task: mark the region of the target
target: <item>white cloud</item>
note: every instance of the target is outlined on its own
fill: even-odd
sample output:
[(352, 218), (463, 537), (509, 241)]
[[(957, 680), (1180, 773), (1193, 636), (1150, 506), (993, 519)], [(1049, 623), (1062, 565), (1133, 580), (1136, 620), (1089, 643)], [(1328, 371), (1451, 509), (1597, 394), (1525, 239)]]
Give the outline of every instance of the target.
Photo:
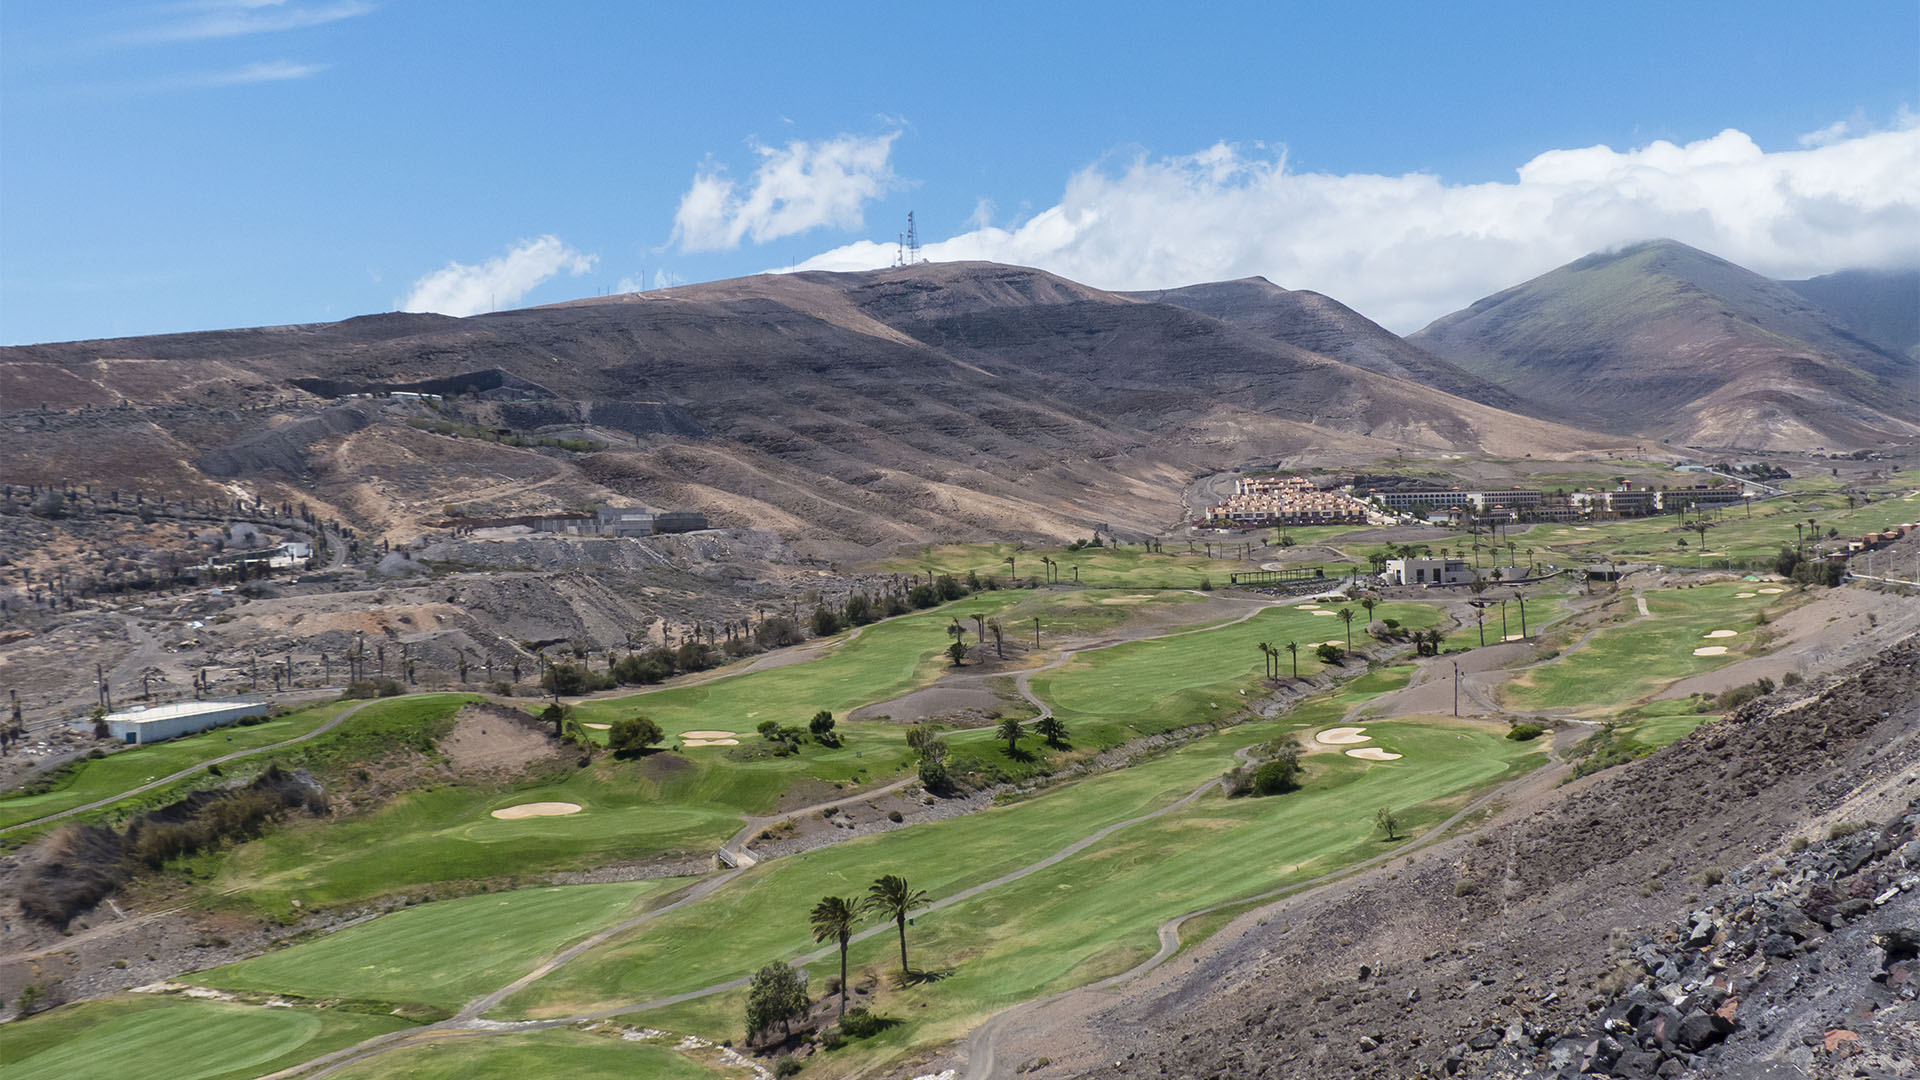
[(145, 84), (142, 89), (156, 91), (236, 86), (303, 79), (327, 70), (330, 65), (305, 63), (282, 60), (254, 63), (232, 69), (167, 76)]
[(825, 226), (850, 229), (862, 226), (864, 204), (885, 194), (896, 181), (888, 161), (898, 131), (874, 137), (843, 135), (822, 142), (792, 141), (779, 148), (756, 144), (753, 148), (760, 161), (745, 191), (716, 164), (701, 166), (679, 205), (670, 242), (686, 252), (737, 249), (744, 239), (761, 244)]
[(554, 236), (546, 235), (518, 243), (506, 253), (474, 266), (455, 262), (416, 281), (407, 297), (399, 303), (399, 310), (463, 316), (512, 307), (528, 292), (563, 271), (578, 276), (592, 270), (598, 256), (581, 253)]
[[(1848, 135), (1802, 150), (1766, 152), (1736, 129), (1680, 146), (1663, 140), (1622, 152), (1603, 146), (1549, 151), (1520, 166), (1512, 183), (1450, 184), (1433, 175), (1292, 173), (1282, 152), (1220, 144), (1186, 157), (1135, 158), (1116, 170), (1090, 166), (1070, 176), (1059, 203), (1010, 228), (981, 225), (923, 248), (933, 260), (978, 259), (1037, 266), (1098, 287), (1136, 290), (1261, 274), (1283, 286), (1325, 292), (1402, 333), (1446, 313), (1587, 253), (1649, 238), (1672, 237), (1771, 276), (1801, 277), (1847, 267), (1920, 265), (1920, 128), (1903, 118), (1899, 130)], [(895, 246), (863, 240), (808, 259), (798, 269), (870, 269), (890, 265)]]
[(363, 0), (344, 0), (315, 4), (290, 3), (285, 0), (204, 0), (178, 6), (171, 9), (182, 16), (128, 35), (123, 40), (129, 43), (151, 43), (195, 41), (279, 32), (322, 25), (370, 13), (375, 6)]

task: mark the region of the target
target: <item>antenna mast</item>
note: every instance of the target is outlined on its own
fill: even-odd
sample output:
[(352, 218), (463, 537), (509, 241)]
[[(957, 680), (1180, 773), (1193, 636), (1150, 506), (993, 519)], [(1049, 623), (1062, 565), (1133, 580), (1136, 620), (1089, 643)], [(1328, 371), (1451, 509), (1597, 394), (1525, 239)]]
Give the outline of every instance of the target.
[(906, 261), (909, 265), (919, 263), (923, 261), (920, 255), (920, 246), (917, 236), (917, 232), (914, 220), (914, 213), (910, 209), (907, 220), (907, 228), (904, 241), (905, 245)]

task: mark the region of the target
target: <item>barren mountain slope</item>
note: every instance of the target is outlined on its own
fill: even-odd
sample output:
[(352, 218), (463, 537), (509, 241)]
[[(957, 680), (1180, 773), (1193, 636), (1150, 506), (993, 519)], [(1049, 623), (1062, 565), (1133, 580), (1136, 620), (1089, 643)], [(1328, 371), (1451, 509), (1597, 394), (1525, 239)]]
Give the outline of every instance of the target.
[[(322, 504), (370, 527), (405, 537), (450, 503), (484, 514), (551, 510), (619, 497), (706, 511), (719, 525), (771, 525), (822, 549), (993, 534), (1080, 536), (1093, 521), (1146, 530), (1177, 517), (1180, 484), (1197, 472), (1305, 452), (1365, 460), (1408, 448), (1526, 453), (1592, 450), (1617, 440), (1516, 416), (1308, 352), (1178, 307), (1121, 297), (1028, 269), (987, 264), (927, 264), (888, 272), (767, 276), (459, 319), (392, 314), (325, 324), (0, 349), (0, 372), (15, 422), (0, 429), (11, 481), (101, 482), (118, 445), (141, 438), (139, 485), (190, 494), (214, 482)], [(445, 403), (344, 395), (391, 389), (446, 395)], [(523, 444), (476, 443), (470, 435), (502, 429)]]
[(1521, 403), (1514, 393), (1413, 345), (1330, 297), (1308, 290), (1285, 290), (1260, 276), (1173, 289), (1125, 294), (1147, 301), (1170, 304), (1203, 313), (1235, 326), (1375, 372), (1408, 380), (1498, 408), (1513, 410)]
[(1920, 270), (1892, 271), (1848, 270), (1804, 280), (1780, 282), (1785, 286), (1827, 311), (1856, 335), (1888, 351), (1913, 356), (1920, 347)]
[(1592, 255), (1438, 320), (1408, 340), (1506, 387), (1552, 414), (1612, 430), (1664, 437), (1686, 444), (1765, 449), (1857, 448), (1920, 436), (1920, 365), (1857, 337), (1836, 318), (1780, 284), (1673, 241), (1655, 241), (1612, 253)]

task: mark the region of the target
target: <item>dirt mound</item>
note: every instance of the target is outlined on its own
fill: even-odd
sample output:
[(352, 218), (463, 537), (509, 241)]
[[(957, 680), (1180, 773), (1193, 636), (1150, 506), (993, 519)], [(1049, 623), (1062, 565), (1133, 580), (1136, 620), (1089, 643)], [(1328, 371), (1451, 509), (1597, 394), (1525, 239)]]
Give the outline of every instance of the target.
[(22, 914), (60, 928), (101, 902), (144, 867), (155, 869), (167, 860), (231, 840), (255, 836), (267, 821), (296, 808), (319, 814), (327, 809), (326, 793), (311, 776), (271, 766), (251, 782), (237, 787), (201, 791), (138, 817), (121, 832), (98, 825), (69, 824), (57, 830), (29, 851), (17, 873), (18, 900)]
[(301, 477), (309, 472), (308, 448), (315, 442), (334, 436), (363, 430), (374, 420), (369, 410), (356, 404), (328, 409), (310, 418), (291, 422), (248, 436), (209, 452), (200, 459), (199, 466), (204, 472), (217, 477), (253, 476), (268, 472), (276, 472), (289, 477)]

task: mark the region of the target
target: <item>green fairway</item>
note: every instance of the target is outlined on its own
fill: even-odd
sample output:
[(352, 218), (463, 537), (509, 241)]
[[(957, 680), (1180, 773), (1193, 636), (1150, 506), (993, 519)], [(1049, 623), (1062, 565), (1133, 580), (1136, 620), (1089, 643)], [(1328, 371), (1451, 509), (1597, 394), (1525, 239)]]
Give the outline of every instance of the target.
[(425, 1004), (450, 1011), (514, 979), (569, 943), (641, 909), (641, 902), (686, 885), (688, 879), (663, 879), (643, 882), (541, 888), (466, 897), (403, 909), (303, 944), (194, 975), (188, 981), (227, 990), (290, 994), (309, 999), (332, 998)]
[[(1707, 531), (1704, 552), (1700, 535), (1682, 524), (1673, 514), (1584, 524), (1542, 524), (1514, 537), (1523, 552), (1530, 546), (1540, 550), (1542, 560), (1564, 563), (1612, 558), (1618, 561), (1656, 562), (1679, 568), (1708, 567), (1731, 559), (1738, 566), (1750, 560), (1770, 560), (1783, 546), (1792, 547), (1805, 530), (1796, 534), (1795, 523), (1803, 525), (1812, 517), (1822, 537), (1832, 528), (1846, 539), (1895, 524), (1920, 520), (1920, 494), (1908, 487), (1882, 499), (1849, 508), (1843, 494), (1829, 491), (1800, 493), (1753, 503), (1750, 508), (1738, 504), (1715, 509), (1714, 526)], [(1550, 549), (1558, 558), (1543, 554)]]
[(335, 1010), (291, 1009), (153, 996), (125, 995), (67, 1006), (5, 1026), (0, 1042), (0, 1071), (10, 1080), (74, 1080), (85, 1077), (141, 1077), (145, 1080), (243, 1080), (295, 1064), (373, 1036), (409, 1026), (399, 1019)]
[[(1485, 784), (1537, 755), (1538, 747), (1512, 743), (1491, 727), (1391, 722), (1372, 728), (1379, 745), (1406, 755), (1402, 761), (1374, 764), (1331, 752), (1311, 755), (1306, 790), (1266, 800), (1229, 800), (1215, 794), (1167, 818), (1124, 831), (1051, 869), (919, 921), (930, 947), (922, 961), (963, 962), (961, 976), (934, 984), (943, 1016), (971, 1016), (976, 1006), (1042, 993), (1055, 977), (1083, 981), (1148, 947), (1157, 920), (1200, 903), (1224, 900), (1324, 871), (1366, 849), (1375, 806), (1388, 803), (1403, 810)], [(1232, 764), (1232, 750), (1298, 728), (1299, 720), (1283, 716), (1203, 739), (1157, 759), (987, 812), (841, 844), (756, 868), (703, 901), (665, 916), (559, 970), (502, 1006), (501, 1015), (552, 1015), (663, 996), (734, 978), (768, 960), (808, 950), (804, 911), (819, 895), (852, 895), (878, 874), (898, 871), (937, 898), (1033, 862), (1102, 827), (1165, 805)], [(895, 943), (883, 935), (859, 947), (881, 965)], [(1403, 813), (1414, 825), (1439, 819), (1443, 809)], [(1234, 845), (1235, 858), (1219, 861), (1223, 842)], [(1386, 676), (1369, 695), (1399, 682)]]
[[(924, 548), (920, 553), (883, 562), (880, 568), (895, 573), (924, 573), (930, 568), (937, 573), (1008, 577), (1007, 557), (1014, 558), (1014, 576), (1040, 578), (1047, 570), (1043, 556), (1057, 561), (1059, 582), (1118, 589), (1193, 589), (1207, 583), (1224, 589), (1230, 572), (1254, 569), (1262, 560), (1276, 558), (1279, 550), (1262, 544), (1278, 535), (1270, 529), (1198, 540), (1191, 554), (1185, 542), (1168, 542), (1165, 554), (1150, 553), (1141, 545), (1093, 548), (1031, 548), (1015, 543), (956, 544)], [(1365, 526), (1315, 526), (1287, 530), (1296, 545), (1327, 542)], [(1209, 557), (1203, 552), (1208, 543), (1219, 558)], [(1239, 557), (1251, 544), (1251, 562)]]
[[(1336, 615), (1316, 615), (1303, 603), (1269, 607), (1245, 622), (1182, 636), (1125, 644), (1085, 653), (1058, 669), (1033, 676), (1030, 686), (1078, 731), (1113, 723), (1123, 730), (1102, 735), (1109, 744), (1140, 734), (1151, 734), (1207, 717), (1229, 715), (1258, 691), (1265, 661), (1257, 646), (1263, 641), (1282, 649), (1281, 674), (1292, 677), (1296, 655), (1284, 652), (1287, 641), (1298, 643), (1298, 675), (1307, 678), (1325, 669), (1313, 652), (1320, 642), (1347, 640), (1347, 625)], [(1375, 607), (1372, 619), (1396, 618), (1404, 627), (1422, 628), (1439, 624), (1440, 610), (1425, 604), (1387, 603)], [(1348, 606), (1355, 612), (1352, 642), (1361, 651), (1377, 644), (1364, 633), (1369, 614), (1358, 605), (1332, 601), (1316, 606), (1331, 613)]]
[[(814, 712), (824, 709), (839, 715), (866, 703), (887, 699), (933, 681), (950, 666), (944, 654), (951, 640), (945, 630), (956, 617), (968, 627), (968, 642), (974, 641), (973, 613), (996, 618), (1003, 610), (1035, 595), (1015, 589), (978, 593), (942, 607), (872, 624), (818, 659), (688, 686), (584, 702), (574, 708), (580, 721), (604, 723), (639, 712), (653, 718), (669, 735), (691, 730), (724, 730), (749, 734), (764, 720), (803, 725)], [(850, 743), (860, 736), (851, 731)]]
[[(1756, 612), (1782, 604), (1792, 593), (1760, 593), (1756, 590), (1781, 586), (1739, 583), (1646, 592), (1650, 617), (1626, 621), (1599, 631), (1582, 647), (1524, 672), (1500, 691), (1503, 702), (1515, 710), (1551, 708), (1613, 708), (1644, 698), (1675, 680), (1717, 668), (1752, 653)], [(1725, 648), (1725, 654), (1694, 655), (1701, 648)], [(1733, 636), (1710, 638), (1705, 635), (1716, 630), (1734, 630)], [(1633, 611), (1631, 598), (1621, 598), (1622, 610)]]
[[(947, 667), (945, 627), (957, 616), (1036, 611), (1047, 628), (1109, 629), (1131, 618), (1175, 618), (1198, 599), (1183, 593), (1145, 603), (1101, 604), (1114, 593), (1007, 590), (976, 595), (940, 609), (875, 624), (825, 656), (802, 663), (724, 678), (705, 684), (576, 705), (582, 722), (607, 722), (642, 711), (673, 732), (708, 729), (738, 731), (743, 747), (708, 746), (656, 752), (634, 760), (604, 755), (585, 768), (555, 769), (543, 780), (504, 785), (445, 785), (405, 795), (370, 813), (341, 820), (296, 822), (263, 838), (201, 860), (215, 892), (276, 916), (290, 915), (295, 898), (307, 907), (355, 902), (414, 885), (545, 873), (670, 854), (709, 852), (739, 828), (744, 816), (770, 813), (784, 792), (797, 783), (814, 783), (823, 793), (872, 785), (901, 775), (914, 765), (902, 725), (884, 721), (848, 722), (846, 711), (932, 681)], [(838, 746), (811, 744), (784, 758), (762, 753), (753, 727), (764, 717), (799, 726), (819, 708), (839, 714)], [(571, 802), (584, 808), (578, 815), (503, 821), (489, 816), (494, 809), (540, 801)], [(314, 752), (333, 762), (351, 747), (373, 752), (345, 728), (318, 741)], [(990, 747), (991, 732), (981, 731), (956, 738)]]
[(231, 753), (253, 750), (309, 733), (354, 703), (333, 702), (302, 709), (280, 718), (249, 726), (232, 726), (164, 742), (118, 750), (98, 759), (81, 761), (57, 778), (52, 789), (34, 795), (12, 795), (0, 800), (0, 829), (112, 797), (167, 775)]
[[(914, 967), (941, 975), (940, 979), (895, 988), (888, 974), (898, 966), (896, 939), (885, 932), (853, 946), (856, 980), (878, 985), (875, 1010), (905, 1023), (835, 1054), (850, 1066), (960, 1035), (996, 1009), (1125, 970), (1154, 953), (1156, 926), (1177, 914), (1306, 881), (1365, 856), (1393, 849), (1374, 832), (1373, 810), (1392, 805), (1412, 832), (1432, 826), (1457, 808), (1465, 794), (1538, 762), (1538, 748), (1506, 741), (1495, 726), (1397, 720), (1368, 726), (1377, 746), (1405, 755), (1400, 761), (1371, 764), (1330, 751), (1309, 755), (1305, 788), (1286, 796), (1232, 800), (1216, 792), (1170, 815), (1126, 829), (1070, 859), (970, 900), (916, 919), (910, 938)], [(640, 970), (623, 972), (611, 958), (583, 957), (581, 972), (561, 971), (553, 980), (599, 1004), (616, 995), (635, 1001), (690, 981), (678, 978), (661, 927), (643, 931), (620, 949), (620, 957)], [(716, 1038), (739, 1035), (739, 997), (730, 993), (630, 1018)], [(804, 935), (806, 905), (826, 881), (786, 882), (784, 909), (766, 912), (786, 924), (786, 952), (738, 950), (717, 939), (742, 974), (768, 959), (810, 948)], [(1211, 738), (1179, 754), (1223, 765), (1233, 747), (1298, 726), (1285, 717)], [(924, 872), (880, 841), (855, 860), (870, 875), (900, 868), (919, 886)], [(1057, 817), (1074, 813), (1061, 796), (1048, 796), (1006, 812)], [(541, 984), (519, 1004), (562, 1005), (561, 987)], [(837, 971), (837, 958), (812, 965), (815, 986)], [(1007, 827), (997, 811), (977, 817), (983, 832)], [(1079, 797), (1098, 800), (1102, 780), (1092, 780)], [(849, 882), (830, 886), (844, 893), (860, 880), (850, 867)]]
[[(743, 1075), (739, 1068), (710, 1068), (688, 1054), (675, 1050), (670, 1040), (638, 1041), (623, 1039), (617, 1034), (562, 1029), (515, 1034), (453, 1039), (412, 1047), (376, 1057), (333, 1074), (341, 1080), (529, 1080), (546, 1077), (564, 1077), (570, 1080), (708, 1080)], [(717, 1048), (703, 1052), (717, 1058)]]

